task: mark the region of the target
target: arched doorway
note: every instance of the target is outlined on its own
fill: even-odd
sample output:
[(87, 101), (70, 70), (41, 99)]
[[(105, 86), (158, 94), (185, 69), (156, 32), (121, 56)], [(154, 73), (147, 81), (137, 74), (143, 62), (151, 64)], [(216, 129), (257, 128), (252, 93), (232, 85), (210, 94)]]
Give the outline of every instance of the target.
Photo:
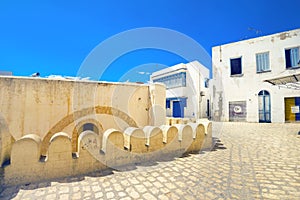
[(259, 115), (259, 122), (262, 123), (270, 123), (271, 121), (271, 106), (270, 93), (268, 91), (264, 90), (263, 90), (258, 93), (258, 95)]

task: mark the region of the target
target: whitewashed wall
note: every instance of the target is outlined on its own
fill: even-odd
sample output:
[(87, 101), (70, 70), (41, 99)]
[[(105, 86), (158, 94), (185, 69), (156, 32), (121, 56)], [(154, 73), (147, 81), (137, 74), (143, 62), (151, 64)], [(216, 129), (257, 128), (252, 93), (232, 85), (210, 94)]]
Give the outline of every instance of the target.
[[(269, 83), (264, 82), (264, 80), (300, 72), (300, 69), (287, 70), (285, 62), (285, 49), (300, 46), (300, 29), (295, 30), (247, 40), (213, 47), (212, 50), (213, 72), (213, 85), (211, 90), (213, 101), (213, 120), (229, 121), (229, 101), (246, 101), (247, 105), (247, 121), (252, 122), (259, 122), (258, 109), (258, 93), (262, 90), (266, 90), (270, 92), (271, 100), (271, 122), (285, 122), (284, 103), (284, 97), (291, 97), (300, 96), (300, 91), (282, 88), (279, 89), (278, 86), (273, 86)], [(256, 54), (259, 53), (266, 52), (269, 51), (269, 55), (271, 72), (257, 73), (256, 70)], [(230, 58), (242, 57), (242, 72), (243, 76), (239, 77), (230, 77)]]
[[(181, 87), (171, 88), (166, 90), (166, 98), (181, 97), (187, 97), (187, 107), (184, 108), (184, 117), (193, 118), (207, 118), (207, 99), (210, 99), (209, 89), (204, 87), (205, 79), (209, 79), (209, 70), (197, 61), (194, 61), (186, 64), (182, 63), (153, 73), (151, 76), (151, 81), (159, 77), (159, 78), (180, 72), (179, 69), (182, 69), (182, 71), (186, 71), (186, 87)], [(172, 117), (172, 103), (171, 108), (167, 110), (167, 115)], [(205, 96), (200, 97), (200, 91), (204, 92)], [(200, 110), (198, 109), (200, 104)]]

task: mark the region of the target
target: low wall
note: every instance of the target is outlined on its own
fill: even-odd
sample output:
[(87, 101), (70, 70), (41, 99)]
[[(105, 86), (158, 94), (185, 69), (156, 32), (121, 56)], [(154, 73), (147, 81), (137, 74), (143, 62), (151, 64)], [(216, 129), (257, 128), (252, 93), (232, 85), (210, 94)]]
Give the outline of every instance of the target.
[[(167, 157), (172, 157), (181, 156), (185, 153), (198, 152), (203, 148), (207, 141), (211, 141), (211, 129), (206, 126), (211, 126), (211, 123), (196, 122), (198, 123), (153, 126), (145, 126), (144, 128), (128, 127), (124, 132), (114, 129), (109, 129), (101, 133), (96, 133), (90, 130), (84, 131), (80, 133), (77, 139), (78, 143), (76, 153), (72, 148), (72, 138), (67, 134), (63, 132), (56, 133), (51, 137), (47, 151), (46, 156), (42, 156), (43, 142), (40, 136), (32, 134), (24, 136), (18, 140), (12, 143), (10, 155), (10, 164), (3, 166), (4, 176), (4, 185), (15, 185), (42, 181), (88, 173), (94, 171), (109, 168), (118, 169), (125, 165), (146, 162), (154, 162)], [(209, 131), (206, 134), (205, 130)]]
[[(205, 136), (206, 137), (205, 141), (202, 146), (202, 149), (206, 149), (207, 150), (211, 148), (212, 146), (212, 122), (210, 121), (206, 118), (197, 119), (191, 118), (180, 118), (166, 117), (166, 123), (167, 125), (186, 124), (200, 123), (203, 124)], [(194, 127), (193, 125), (193, 131), (195, 135), (198, 131), (199, 127)]]

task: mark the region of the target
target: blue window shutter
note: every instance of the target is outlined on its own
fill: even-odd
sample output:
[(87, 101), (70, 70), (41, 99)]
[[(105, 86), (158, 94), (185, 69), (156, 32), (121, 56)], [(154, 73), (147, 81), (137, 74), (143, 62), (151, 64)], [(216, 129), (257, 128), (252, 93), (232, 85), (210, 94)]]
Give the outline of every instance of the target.
[(262, 53), (256, 54), (256, 60), (257, 68), (257, 72), (262, 72), (270, 69), (269, 60), (269, 52), (265, 52), (267, 53)]
[(166, 100), (166, 108), (170, 108), (170, 100)]
[(298, 65), (299, 57), (299, 48), (294, 48), (290, 50), (290, 54), (291, 66), (294, 67)]

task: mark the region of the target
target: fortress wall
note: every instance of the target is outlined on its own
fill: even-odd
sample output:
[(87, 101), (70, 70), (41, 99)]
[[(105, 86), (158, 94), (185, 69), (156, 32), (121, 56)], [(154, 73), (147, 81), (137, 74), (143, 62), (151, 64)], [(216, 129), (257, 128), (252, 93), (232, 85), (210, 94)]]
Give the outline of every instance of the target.
[(12, 149), (10, 153), (10, 164), (4, 167), (4, 183), (7, 185), (16, 185), (78, 175), (109, 168), (118, 169), (126, 165), (147, 162), (155, 162), (168, 157), (182, 156), (182, 154), (201, 150), (201, 146), (203, 142), (204, 128), (203, 124), (190, 123), (192, 124), (179, 124), (175, 126), (164, 125), (160, 127), (154, 126), (147, 126), (142, 129), (130, 127), (124, 132), (113, 129), (106, 130), (102, 135), (100, 139), (98, 134), (89, 130), (82, 132), (78, 137), (78, 144), (76, 154), (72, 149), (72, 138), (66, 133), (62, 132), (56, 133), (51, 137), (49, 147), (47, 151), (46, 156), (42, 156), (42, 148), (43, 142), (40, 136), (32, 134), (24, 136), (12, 144)]

